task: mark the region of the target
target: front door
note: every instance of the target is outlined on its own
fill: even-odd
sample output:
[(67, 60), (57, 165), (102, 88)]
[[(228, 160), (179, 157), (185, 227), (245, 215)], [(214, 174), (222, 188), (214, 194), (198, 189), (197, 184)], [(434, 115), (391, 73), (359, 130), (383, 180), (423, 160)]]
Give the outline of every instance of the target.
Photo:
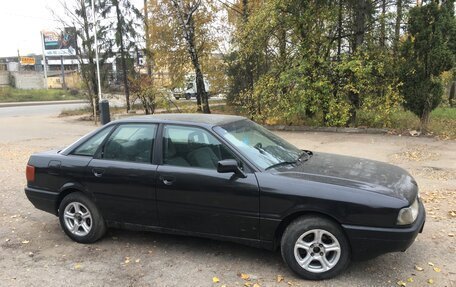
[(122, 124), (117, 127), (105, 142), (98, 156), (91, 161), (87, 168), (87, 188), (94, 194), (97, 205), (101, 210), (106, 220), (143, 225), (158, 225), (155, 197), (156, 172), (157, 166), (152, 163), (153, 147), (157, 129), (157, 124), (131, 124)]
[(182, 125), (165, 125), (163, 129), (163, 164), (157, 168), (157, 202), (160, 225), (167, 228), (233, 237), (253, 239), (259, 239), (259, 191), (257, 181), (253, 173), (246, 170), (247, 178), (241, 178), (231, 173), (218, 173), (216, 169), (219, 160), (232, 158), (236, 159), (231, 151), (225, 146), (210, 132), (202, 128)]

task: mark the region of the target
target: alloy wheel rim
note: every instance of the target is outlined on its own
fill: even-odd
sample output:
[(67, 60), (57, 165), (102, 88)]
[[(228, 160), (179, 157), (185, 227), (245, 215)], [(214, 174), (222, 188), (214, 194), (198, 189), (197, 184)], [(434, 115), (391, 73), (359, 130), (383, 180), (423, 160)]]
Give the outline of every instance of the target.
[(93, 222), (91, 214), (89, 210), (86, 206), (79, 202), (71, 202), (65, 207), (64, 214), (64, 222), (67, 229), (73, 234), (79, 236), (85, 236), (91, 231)]
[(295, 243), (294, 250), (295, 259), (300, 266), (307, 271), (314, 273), (322, 273), (330, 270), (339, 262), (341, 251), (340, 243), (334, 235), (327, 231), (322, 229), (313, 229), (306, 232), (299, 237)]

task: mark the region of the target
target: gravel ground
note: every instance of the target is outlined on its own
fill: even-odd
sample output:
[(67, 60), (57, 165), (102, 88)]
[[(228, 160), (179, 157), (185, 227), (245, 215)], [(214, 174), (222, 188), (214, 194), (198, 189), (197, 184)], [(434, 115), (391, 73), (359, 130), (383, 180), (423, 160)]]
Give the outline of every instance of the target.
[(36, 115), (27, 117), (2, 117), (0, 121), (0, 286), (251, 286), (452, 286), (456, 285), (456, 142), (431, 139), (382, 135), (288, 132), (276, 132), (301, 148), (363, 157), (393, 163), (409, 170), (418, 181), (428, 213), (428, 217), (424, 231), (406, 253), (390, 253), (369, 261), (352, 263), (343, 274), (334, 279), (320, 282), (305, 281), (298, 278), (287, 269), (278, 252), (271, 252), (235, 244), (195, 238), (119, 230), (110, 230), (103, 240), (91, 245), (73, 243), (60, 229), (57, 217), (35, 209), (24, 195), (23, 188), (25, 184), (24, 171), (28, 156), (34, 152), (66, 146), (84, 134), (94, 129), (93, 124), (72, 119)]

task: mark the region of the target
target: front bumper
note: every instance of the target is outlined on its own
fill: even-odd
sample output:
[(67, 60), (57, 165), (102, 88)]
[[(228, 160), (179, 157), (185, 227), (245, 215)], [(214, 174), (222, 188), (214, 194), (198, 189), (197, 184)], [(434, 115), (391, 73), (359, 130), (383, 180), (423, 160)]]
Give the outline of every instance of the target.
[(58, 193), (46, 191), (44, 190), (27, 187), (25, 189), (25, 193), (30, 202), (38, 209), (57, 215), (57, 211)]
[(419, 211), (418, 216), (414, 223), (405, 227), (389, 228), (367, 227), (363, 226), (343, 225), (344, 230), (348, 237), (352, 251), (352, 258), (355, 260), (363, 260), (370, 259), (385, 253), (401, 251), (405, 251), (414, 241), (418, 234), (422, 232), (424, 225), (426, 216), (424, 207), (421, 201), (419, 203)]

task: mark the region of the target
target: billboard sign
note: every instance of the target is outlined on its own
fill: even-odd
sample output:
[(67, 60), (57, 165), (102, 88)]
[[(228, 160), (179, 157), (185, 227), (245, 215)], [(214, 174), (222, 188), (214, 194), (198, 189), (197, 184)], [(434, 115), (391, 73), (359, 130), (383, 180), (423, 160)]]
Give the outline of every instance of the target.
[(33, 57), (20, 57), (20, 61), (21, 65), (35, 65), (35, 58)]
[(76, 39), (76, 29), (73, 27), (65, 27), (63, 32), (49, 31), (42, 31), (44, 51), (45, 56), (63, 56), (76, 55), (77, 40)]

